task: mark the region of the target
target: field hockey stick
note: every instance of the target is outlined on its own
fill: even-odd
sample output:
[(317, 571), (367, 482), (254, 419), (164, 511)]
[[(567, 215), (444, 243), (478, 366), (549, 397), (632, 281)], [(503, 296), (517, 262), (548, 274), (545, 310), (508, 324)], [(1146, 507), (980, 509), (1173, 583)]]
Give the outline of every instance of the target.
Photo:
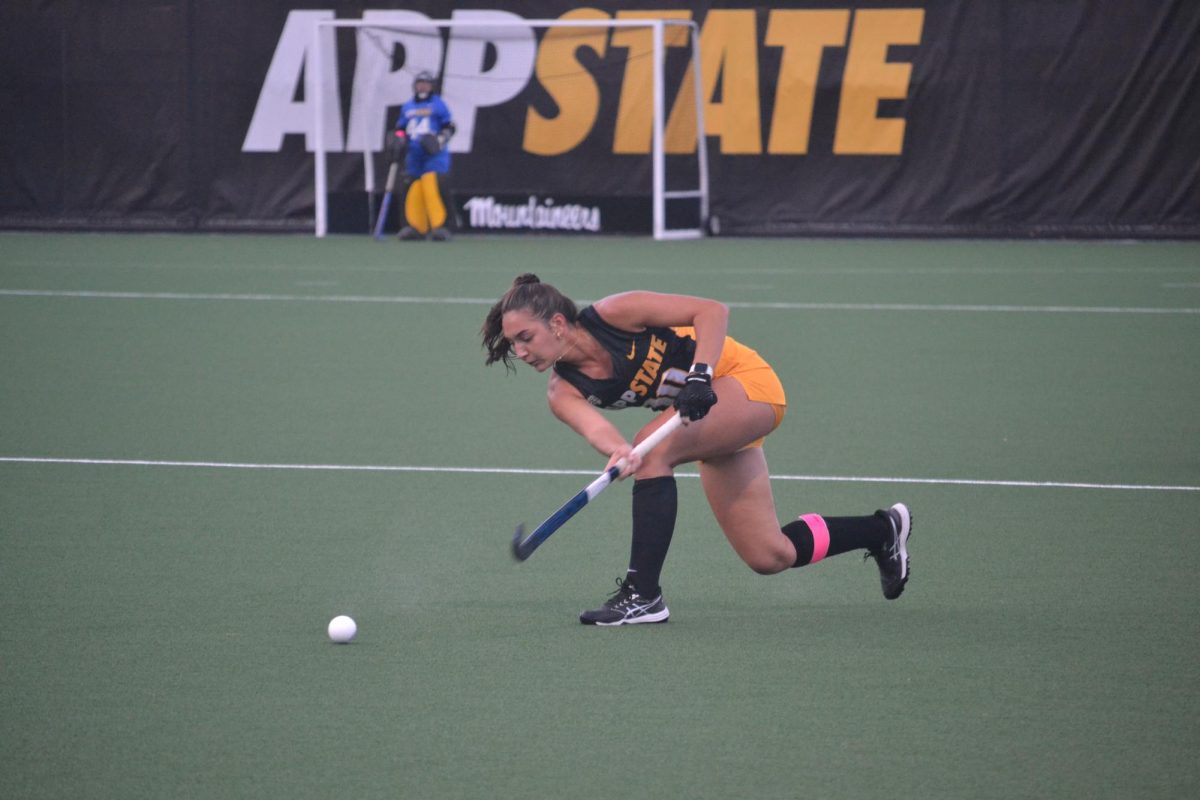
[(374, 238), (381, 241), (384, 237), (384, 229), (389, 211), (400, 163), (393, 161), (390, 165), (385, 187), (385, 193), (382, 201), (379, 215), (377, 219), (374, 231)]
[[(623, 459), (602, 473), (586, 487), (546, 519), (528, 536), (523, 538), (524, 528), (523, 524), (517, 526), (512, 542), (512, 554), (517, 561), (524, 561), (551, 535), (612, 483), (624, 467), (627, 462)], [(633, 449), (633, 453), (642, 457), (678, 428), (683, 423), (677, 412)]]

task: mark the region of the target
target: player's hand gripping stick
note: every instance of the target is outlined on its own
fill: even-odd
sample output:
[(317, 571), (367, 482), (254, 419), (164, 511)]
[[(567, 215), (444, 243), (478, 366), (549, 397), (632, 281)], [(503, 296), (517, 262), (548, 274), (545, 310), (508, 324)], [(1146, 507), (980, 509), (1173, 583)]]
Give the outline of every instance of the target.
[(676, 396), (674, 406), (680, 415), (690, 421), (701, 420), (719, 400), (712, 386), (712, 369), (702, 362), (693, 365), (683, 387)]
[[(523, 524), (517, 526), (512, 542), (513, 557), (518, 561), (524, 561), (552, 534), (605, 489), (615, 480), (626, 464), (624, 459), (603, 472), (586, 487), (551, 515), (526, 537), (522, 538), (525, 529)], [(664, 423), (633, 449), (634, 454), (643, 457), (681, 425), (682, 421), (678, 414), (674, 414)]]

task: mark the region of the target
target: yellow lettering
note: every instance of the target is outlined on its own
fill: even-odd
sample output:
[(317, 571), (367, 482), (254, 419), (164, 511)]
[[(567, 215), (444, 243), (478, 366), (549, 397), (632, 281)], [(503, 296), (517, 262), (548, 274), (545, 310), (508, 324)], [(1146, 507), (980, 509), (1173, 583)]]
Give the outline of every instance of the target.
[[(629, 49), (619, 100), (612, 152), (626, 154), (644, 154), (650, 152), (653, 126), (653, 94), (652, 31), (648, 28), (625, 28), (614, 30), (611, 46)], [(617, 19), (675, 19), (690, 20), (690, 10), (656, 10), (652, 11), (619, 11)], [(688, 43), (688, 31), (681, 27), (669, 26), (664, 29), (664, 47), (681, 47)]]
[(901, 153), (906, 122), (903, 118), (878, 118), (878, 102), (882, 99), (901, 99), (906, 98), (913, 65), (906, 63), (890, 63), (886, 61), (889, 45), (916, 45), (920, 43), (924, 17), (924, 9), (874, 9), (856, 11), (844, 75), (833, 150), (835, 154), (865, 154), (880, 155)]
[(649, 353), (652, 357), (657, 354), (656, 361), (661, 361), (662, 354), (666, 352), (667, 342), (659, 338), (655, 335), (651, 333), (651, 338), (649, 346)]
[(850, 10), (773, 10), (769, 16), (765, 45), (783, 49), (774, 101), (772, 119), (767, 148), (770, 154), (807, 154), (811, 129), (815, 95), (822, 55), (826, 47), (844, 47), (850, 19)]
[[(702, 57), (702, 95), (704, 99), (705, 134), (719, 136), (721, 153), (756, 154), (761, 152), (761, 131), (758, 77), (758, 53), (755, 10), (751, 9), (710, 10), (705, 18), (700, 37)], [(666, 149), (672, 153), (694, 152), (696, 143), (695, 129), (694, 72), (690, 62), (667, 124)], [(712, 99), (719, 78), (721, 83), (721, 100), (715, 103)]]
[[(580, 63), (576, 57), (578, 50), (587, 47), (603, 58), (607, 47), (608, 31), (603, 28), (581, 27), (552, 27), (547, 30), (539, 48), (535, 70), (539, 82), (559, 109), (557, 115), (545, 118), (534, 106), (528, 107), (523, 148), (526, 152), (546, 156), (558, 155), (576, 148), (591, 131), (599, 111), (600, 93), (595, 79)], [(610, 15), (596, 9), (580, 8), (568, 12), (559, 19), (568, 20), (606, 20)]]

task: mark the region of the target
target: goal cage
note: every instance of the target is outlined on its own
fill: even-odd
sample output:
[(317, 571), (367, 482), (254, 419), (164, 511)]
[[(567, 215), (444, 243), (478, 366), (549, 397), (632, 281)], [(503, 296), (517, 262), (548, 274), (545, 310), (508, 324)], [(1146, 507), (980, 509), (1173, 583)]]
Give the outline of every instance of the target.
[[(504, 232), (648, 232), (657, 240), (700, 238), (717, 227), (709, 212), (709, 180), (703, 117), (702, 76), (697, 23), (680, 19), (526, 19), (501, 11), (456, 11), (453, 19), (430, 19), (409, 11), (366, 11), (361, 20), (329, 19), (315, 23), (310, 65), (314, 73), (313, 123), (315, 236), (324, 237), (330, 230), (331, 195), (365, 197), (369, 230), (395, 229), (404, 217), (404, 180), (397, 181), (388, 216), (380, 221), (380, 205), (389, 165), (385, 148), (402, 104), (412, 97), (413, 78), (421, 72), (431, 72), (458, 128), (448, 146), (453, 163), (442, 190), (450, 216), (465, 230)], [(346, 104), (340, 80), (353, 74), (353, 84)]]

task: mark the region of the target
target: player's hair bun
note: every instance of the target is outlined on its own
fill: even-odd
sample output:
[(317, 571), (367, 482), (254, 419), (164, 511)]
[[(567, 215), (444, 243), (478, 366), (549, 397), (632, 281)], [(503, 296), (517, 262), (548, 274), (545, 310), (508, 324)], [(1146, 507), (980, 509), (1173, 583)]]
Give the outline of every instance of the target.
[(525, 273), (514, 279), (513, 286), (517, 286), (540, 283), (538, 276), (532, 273)]

